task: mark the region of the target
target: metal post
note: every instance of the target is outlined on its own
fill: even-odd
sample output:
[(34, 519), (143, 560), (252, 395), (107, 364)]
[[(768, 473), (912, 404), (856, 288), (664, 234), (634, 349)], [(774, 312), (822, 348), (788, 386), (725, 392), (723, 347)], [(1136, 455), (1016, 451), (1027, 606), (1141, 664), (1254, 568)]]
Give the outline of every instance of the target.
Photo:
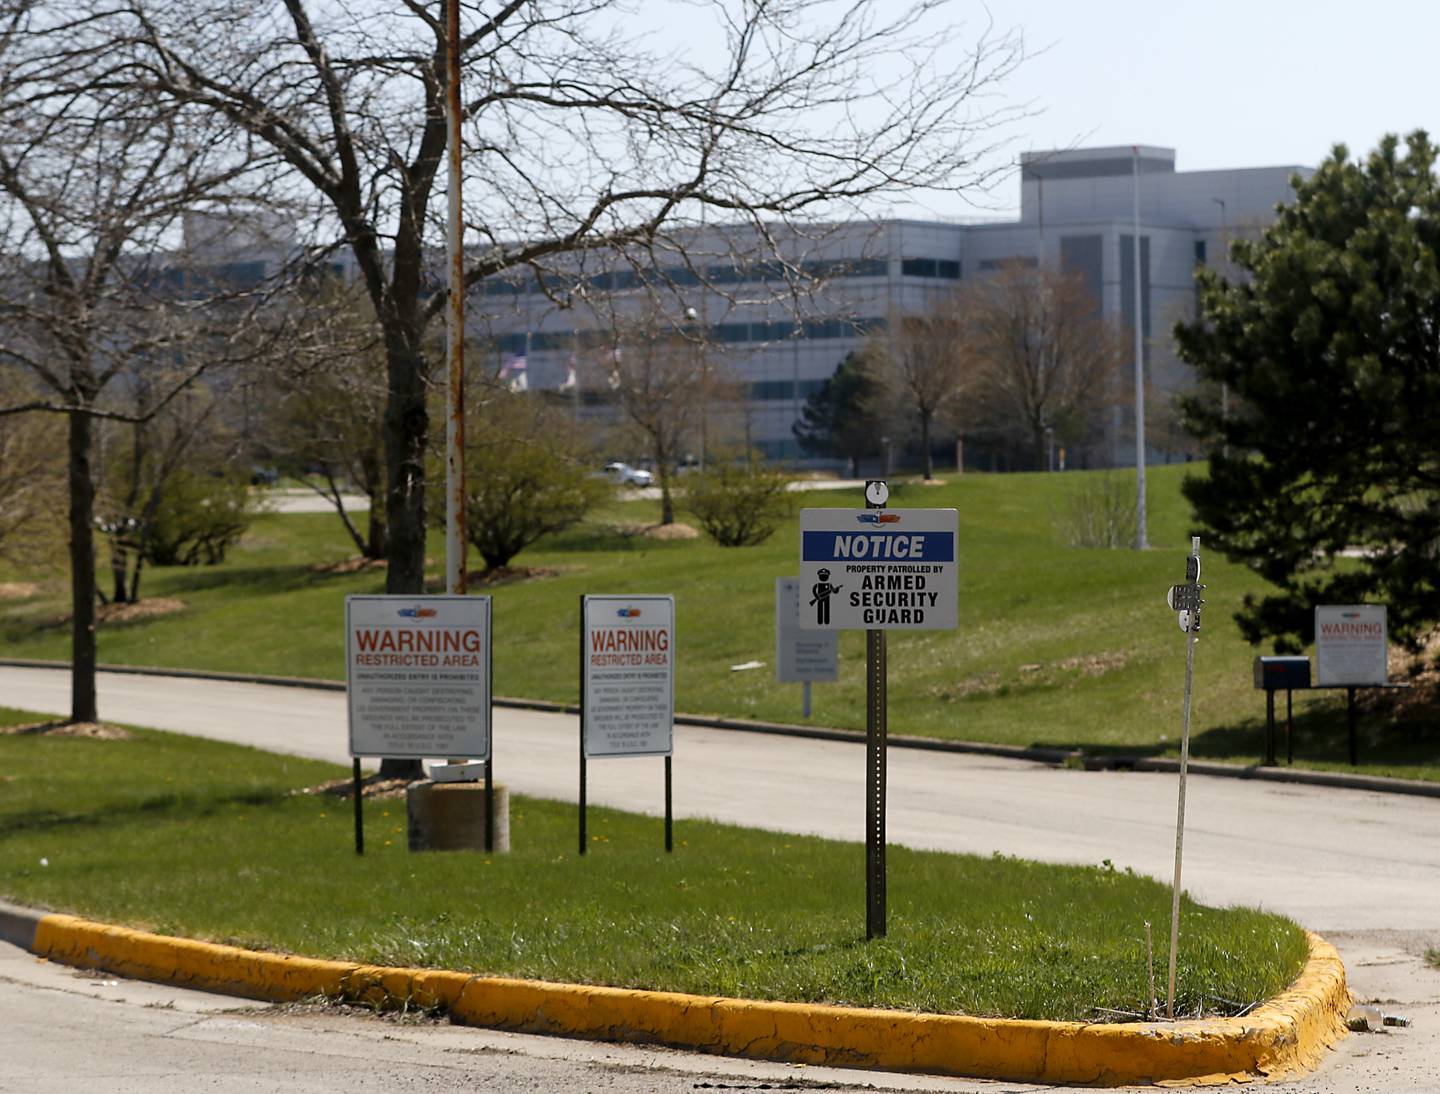
[(867, 651), (867, 777), (866, 827), (867, 845), (867, 939), (883, 938), (886, 933), (886, 864), (885, 853), (887, 696), (886, 631), (870, 628), (866, 631)]
[(1266, 694), (1267, 709), (1266, 718), (1265, 757), (1264, 764), (1269, 765), (1275, 764), (1275, 730), (1274, 689), (1266, 687)]
[(494, 851), (494, 831), (495, 821), (493, 760), (487, 760), (485, 774), (486, 783), (484, 804), (485, 810), (485, 827), (484, 848), (487, 853)]
[(363, 855), (364, 849), (363, 814), (362, 803), (362, 784), (360, 764), (360, 759), (356, 756), (353, 760), (353, 783), (355, 850), (357, 855)]
[[(886, 837), (887, 683), (886, 632), (881, 629), (866, 629), (867, 664), (866, 677), (867, 714), (866, 800), (866, 921), (867, 941), (886, 935)], [(883, 481), (867, 483), (865, 493), (867, 509), (883, 509), (888, 498), (888, 489)]]
[[(1199, 624), (1200, 602), (1197, 588), (1193, 607), (1190, 611), (1186, 650), (1186, 671), (1184, 691), (1181, 753), (1180, 759), (1175, 862), (1172, 889), (1172, 918), (1168, 964), (1167, 1018), (1173, 1021), (1181, 882), (1186, 786), (1189, 752), (1194, 658), (1194, 650)], [(1198, 586), (1198, 558), (1200, 538), (1192, 537), (1191, 557), (1195, 559), (1195, 582)]]
[(1293, 691), (1287, 687), (1287, 765), (1293, 765)]
[(448, 378), (446, 440), (446, 584), (448, 593), (462, 596), (466, 591), (466, 555), (464, 445), (464, 263), (462, 250), (460, 40), (459, 0), (446, 0), (446, 111), (447, 115), (449, 308), (447, 338)]
[(585, 683), (585, 597), (582, 593), (580, 597), (579, 657), (579, 786), (578, 811), (579, 854), (583, 856), (587, 849), (586, 816), (587, 768), (585, 750), (585, 708), (586, 704)]
[(1355, 699), (1356, 695), (1356, 688), (1352, 686), (1347, 688), (1347, 710), (1349, 757), (1351, 766), (1358, 766), (1358, 755)]
[(1134, 296), (1134, 398), (1137, 487), (1136, 518), (1136, 548), (1142, 550), (1148, 548), (1146, 505), (1145, 462), (1146, 458), (1144, 373), (1143, 360), (1143, 318), (1140, 220), (1140, 174), (1138, 146), (1132, 146), (1133, 170), (1133, 228)]
[(673, 819), (672, 796), (672, 756), (666, 755), (664, 759), (664, 765), (665, 785), (664, 790), (665, 812), (665, 849), (667, 853), (673, 852)]
[(812, 686), (810, 681), (804, 681), (802, 685), (802, 708), (803, 718), (810, 719), (812, 712)]

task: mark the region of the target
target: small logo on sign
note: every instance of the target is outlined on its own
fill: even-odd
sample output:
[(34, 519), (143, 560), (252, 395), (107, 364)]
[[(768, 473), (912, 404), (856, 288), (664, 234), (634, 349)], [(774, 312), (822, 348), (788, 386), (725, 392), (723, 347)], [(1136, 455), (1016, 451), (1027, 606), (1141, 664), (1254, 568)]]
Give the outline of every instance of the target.
[(1360, 618), (1361, 613), (1357, 612), (1342, 612), (1342, 618), (1349, 619), (1356, 619)]
[(617, 616), (622, 619), (631, 619), (641, 617), (641, 609), (631, 607), (618, 609)]
[(429, 618), (437, 615), (437, 610), (432, 608), (415, 607), (417, 608), (410, 608), (400, 609), (398, 613), (400, 617), (404, 618), (417, 619)]
[(857, 520), (862, 523), (877, 524), (883, 524), (898, 523), (901, 519), (900, 515), (895, 513), (863, 513), (857, 515)]

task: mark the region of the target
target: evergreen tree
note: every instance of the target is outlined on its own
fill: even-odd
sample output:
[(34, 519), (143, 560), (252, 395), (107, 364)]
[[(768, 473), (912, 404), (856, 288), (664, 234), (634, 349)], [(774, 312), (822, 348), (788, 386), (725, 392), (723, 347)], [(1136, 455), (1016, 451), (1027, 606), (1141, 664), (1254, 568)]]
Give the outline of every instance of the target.
[(813, 455), (846, 458), (849, 462), (851, 476), (857, 475), (859, 459), (875, 454), (878, 449), (881, 430), (879, 404), (883, 389), (875, 376), (868, 347), (847, 354), (831, 377), (808, 397), (792, 430), (802, 449)]
[(1206, 533), (1226, 552), (1279, 587), (1279, 593), (1247, 601), (1237, 619), (1251, 643), (1273, 636), (1277, 649), (1292, 650), (1313, 638), (1313, 608), (1318, 604), (1387, 603), (1392, 636), (1412, 644), (1440, 619), (1440, 271), (1440, 191), (1435, 174), (1436, 148), (1422, 131), (1404, 143), (1388, 136), (1364, 162), (1352, 162), (1340, 145), (1310, 179), (1295, 181), (1296, 199), (1258, 239), (1234, 243), (1231, 258), (1245, 275), (1233, 282), (1203, 271), (1200, 316), (1175, 330), (1180, 353), (1208, 381), (1230, 387), (1229, 413), (1213, 395), (1193, 394), (1183, 405), (1190, 428), (1210, 445), (1208, 474), (1188, 479), (1184, 488)]

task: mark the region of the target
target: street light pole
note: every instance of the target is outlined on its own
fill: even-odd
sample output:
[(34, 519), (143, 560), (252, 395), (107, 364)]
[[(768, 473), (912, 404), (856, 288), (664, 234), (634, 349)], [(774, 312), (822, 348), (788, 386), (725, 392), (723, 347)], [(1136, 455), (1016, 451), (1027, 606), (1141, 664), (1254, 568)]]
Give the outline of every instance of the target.
[(1146, 461), (1143, 341), (1143, 312), (1140, 225), (1140, 167), (1138, 146), (1132, 146), (1133, 174), (1133, 262), (1134, 284), (1134, 402), (1137, 493), (1135, 549), (1142, 550), (1148, 548), (1146, 505), (1145, 465)]
[[(1221, 219), (1221, 257), (1228, 267), (1228, 222), (1226, 204), (1225, 200), (1220, 198), (1211, 198), (1219, 206)], [(1221, 391), (1221, 404), (1222, 430), (1228, 421), (1228, 382), (1222, 380)], [(1222, 443), (1222, 458), (1229, 460), (1229, 446), (1227, 441)]]

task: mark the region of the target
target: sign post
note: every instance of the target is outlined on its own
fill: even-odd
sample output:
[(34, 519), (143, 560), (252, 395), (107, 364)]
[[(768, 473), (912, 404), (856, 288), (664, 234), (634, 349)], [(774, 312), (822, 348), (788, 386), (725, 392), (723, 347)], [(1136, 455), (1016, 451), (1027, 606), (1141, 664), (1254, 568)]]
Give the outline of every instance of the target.
[(866, 509), (805, 509), (801, 511), (801, 587), (811, 595), (801, 606), (801, 626), (818, 630), (865, 629), (867, 650), (866, 877), (867, 939), (886, 935), (886, 876), (887, 630), (953, 629), (958, 623), (957, 512), (953, 509), (885, 510), (890, 491), (883, 480), (870, 480), (865, 487)]
[(1167, 1018), (1173, 1021), (1175, 988), (1186, 788), (1191, 720), (1194, 650), (1200, 627), (1200, 614), (1203, 603), (1200, 593), (1206, 587), (1199, 583), (1200, 570), (1199, 549), (1200, 538), (1192, 536), (1191, 553), (1186, 560), (1186, 577), (1184, 583), (1173, 585), (1167, 594), (1167, 604), (1177, 615), (1180, 628), (1187, 635), (1182, 729), (1174, 871), (1172, 887), (1172, 917), (1168, 965)]
[(480, 759), (486, 764), (487, 851), (493, 847), (493, 772), (491, 750), (491, 598), (487, 596), (376, 596), (346, 597), (347, 704), (355, 795), (356, 852), (363, 855), (363, 815), (360, 804), (360, 756), (381, 756), (408, 759), (461, 756)]
[(834, 682), (838, 680), (838, 633), (802, 629), (800, 621), (801, 596), (799, 577), (776, 578), (775, 589), (776, 649), (775, 658), (777, 683), (801, 682), (803, 686), (802, 711), (805, 718), (811, 717), (811, 687), (813, 681)]
[(672, 768), (674, 705), (674, 601), (672, 596), (581, 596), (580, 648), (579, 854), (587, 853), (587, 803), (588, 761), (593, 758), (664, 756), (665, 850), (673, 852)]

